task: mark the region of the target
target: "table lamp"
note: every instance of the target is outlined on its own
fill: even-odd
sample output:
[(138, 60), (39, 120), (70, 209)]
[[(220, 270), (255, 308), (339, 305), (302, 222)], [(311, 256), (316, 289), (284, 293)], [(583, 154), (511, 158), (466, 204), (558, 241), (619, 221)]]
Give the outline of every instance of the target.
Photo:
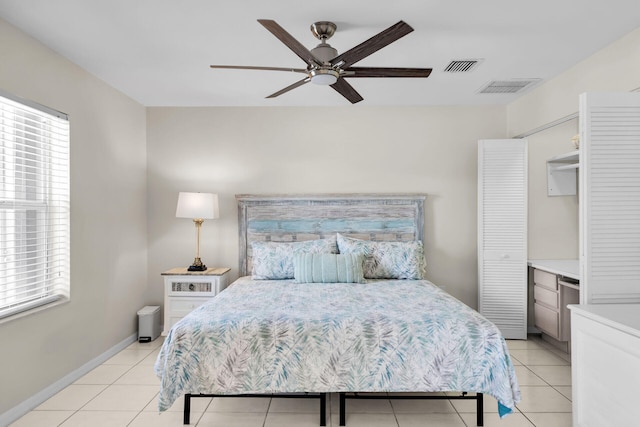
[(219, 218), (219, 207), (217, 194), (192, 192), (180, 192), (177, 203), (176, 214), (176, 218), (188, 218), (192, 219), (196, 227), (196, 255), (193, 264), (188, 267), (188, 271), (204, 271), (208, 268), (201, 261), (199, 252), (200, 242), (200, 229), (205, 219), (215, 219)]

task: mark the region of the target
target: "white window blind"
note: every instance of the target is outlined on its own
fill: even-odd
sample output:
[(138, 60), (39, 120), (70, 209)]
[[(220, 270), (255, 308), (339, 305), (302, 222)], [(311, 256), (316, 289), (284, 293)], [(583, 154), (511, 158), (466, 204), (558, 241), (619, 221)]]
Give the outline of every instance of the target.
[(70, 297), (70, 213), (69, 168), (69, 122), (66, 115), (36, 104), (20, 100), (0, 92), (0, 319)]

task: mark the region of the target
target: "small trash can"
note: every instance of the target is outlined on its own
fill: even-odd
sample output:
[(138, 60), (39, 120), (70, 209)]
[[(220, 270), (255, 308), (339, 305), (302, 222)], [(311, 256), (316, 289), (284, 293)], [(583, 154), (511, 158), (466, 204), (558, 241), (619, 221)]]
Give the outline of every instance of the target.
[(138, 342), (149, 342), (155, 340), (160, 334), (160, 306), (145, 306), (137, 312), (138, 316)]

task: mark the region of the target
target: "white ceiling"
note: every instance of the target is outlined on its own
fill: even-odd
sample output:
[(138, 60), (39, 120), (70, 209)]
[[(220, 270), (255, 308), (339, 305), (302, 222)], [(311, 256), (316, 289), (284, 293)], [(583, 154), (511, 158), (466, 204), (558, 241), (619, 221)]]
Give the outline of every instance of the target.
[[(415, 31), (359, 62), (357, 66), (434, 68), (428, 79), (361, 78), (348, 80), (365, 99), (355, 106), (469, 105), (506, 104), (522, 94), (478, 94), (479, 90), (492, 80), (536, 78), (548, 80), (640, 26), (640, 8), (638, 0), (542, 0), (525, 2), (517, 0), (400, 0), (381, 2), (369, 0), (325, 0), (321, 2), (248, 0), (240, 1), (187, 0), (0, 0), (0, 16), (83, 68), (146, 106), (342, 106), (351, 104), (331, 88), (307, 84), (272, 100), (264, 97), (301, 79), (304, 75), (271, 71), (211, 70), (209, 64), (267, 66), (304, 68), (306, 64), (255, 20), (273, 19), (310, 50), (318, 44), (308, 28), (315, 21), (328, 20), (336, 23), (339, 29), (329, 42), (340, 54), (401, 20), (412, 26)], [(443, 73), (444, 67), (453, 59), (484, 59), (471, 73)]]

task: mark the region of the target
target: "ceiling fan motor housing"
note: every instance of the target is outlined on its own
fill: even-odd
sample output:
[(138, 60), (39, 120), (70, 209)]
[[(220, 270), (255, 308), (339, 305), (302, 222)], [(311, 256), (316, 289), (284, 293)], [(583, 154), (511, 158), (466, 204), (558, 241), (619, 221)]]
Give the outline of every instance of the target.
[(320, 61), (324, 64), (330, 64), (331, 59), (335, 58), (338, 54), (337, 50), (332, 47), (328, 44), (322, 41), (319, 45), (309, 51), (314, 55), (314, 57)]

